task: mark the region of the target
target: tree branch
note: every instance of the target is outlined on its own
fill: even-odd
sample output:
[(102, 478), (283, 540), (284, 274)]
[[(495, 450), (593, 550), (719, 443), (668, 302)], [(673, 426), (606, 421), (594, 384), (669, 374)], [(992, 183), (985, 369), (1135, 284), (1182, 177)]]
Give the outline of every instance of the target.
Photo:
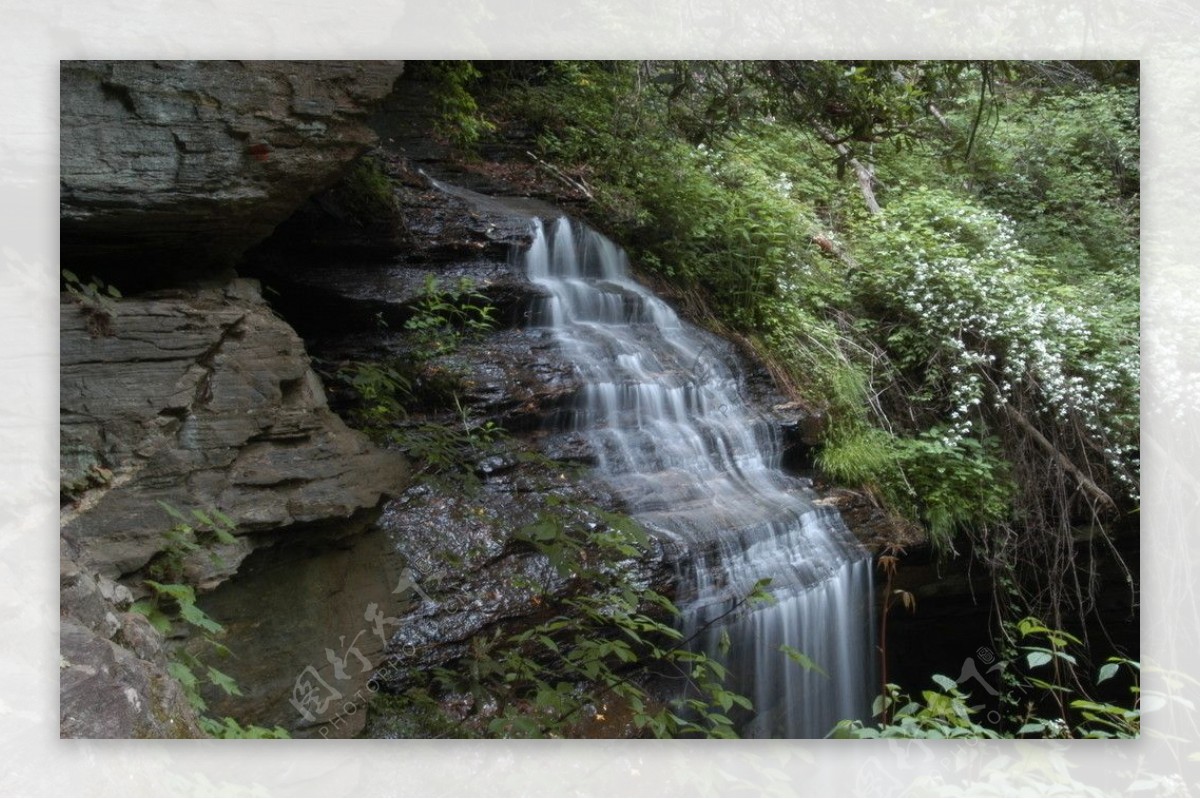
[(1114, 510), (1117, 508), (1115, 501), (1081, 470), (1077, 467), (1059, 450), (1023, 415), (1010, 405), (1006, 404), (1003, 407), (1007, 415), (1037, 443), (1063, 470), (1072, 475), (1082, 490), (1106, 506)]
[(810, 118), (811, 124), (824, 141), (835, 149), (842, 159), (854, 169), (860, 188), (870, 212), (875, 215), (881, 214), (881, 210), (873, 191), (874, 176), (869, 167), (854, 157), (849, 147), (841, 140), (822, 122), (814, 118)]
[(526, 151), (526, 154), (538, 165), (567, 186), (580, 192), (589, 200), (594, 200), (594, 195), (590, 188), (580, 180), (573, 179), (560, 169), (539, 158), (531, 152)]

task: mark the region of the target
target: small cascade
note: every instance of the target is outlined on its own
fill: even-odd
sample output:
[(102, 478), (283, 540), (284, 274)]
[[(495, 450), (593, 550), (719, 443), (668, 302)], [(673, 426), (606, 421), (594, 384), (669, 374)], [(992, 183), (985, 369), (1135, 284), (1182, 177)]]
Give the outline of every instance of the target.
[[(740, 397), (738, 366), (719, 340), (685, 323), (663, 301), (632, 279), (624, 251), (599, 234), (561, 218), (548, 229), (536, 221), (533, 243), (523, 257), (529, 278), (546, 291), (534, 312), (534, 323), (551, 328), (586, 386), (558, 423), (588, 438), (598, 458), (598, 473), (640, 522), (680, 551), (678, 603), (684, 613), (685, 636), (730, 668), (726, 686), (752, 699), (754, 712), (737, 720), (742, 735), (757, 737), (822, 737), (842, 718), (867, 718), (874, 686), (871, 559), (852, 538), (835, 511), (816, 505), (808, 484), (779, 470), (781, 450), (777, 429), (754, 414)], [(734, 608), (761, 578), (768, 578), (775, 603)], [(783, 646), (802, 652), (824, 671), (806, 670), (786, 657)]]

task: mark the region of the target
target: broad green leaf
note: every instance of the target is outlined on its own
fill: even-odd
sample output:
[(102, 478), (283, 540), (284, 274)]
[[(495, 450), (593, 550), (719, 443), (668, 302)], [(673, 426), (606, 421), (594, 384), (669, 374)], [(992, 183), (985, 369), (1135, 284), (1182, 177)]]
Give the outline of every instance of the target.
[(804, 653), (799, 651), (785, 644), (780, 646), (780, 651), (784, 653), (788, 658), (799, 665), (807, 671), (814, 671), (827, 678), (829, 677), (828, 673), (809, 657)]
[(193, 604), (185, 603), (180, 603), (180, 617), (185, 621), (193, 625), (212, 633), (218, 633), (223, 632), (224, 627), (210, 617), (200, 609)]
[(948, 692), (953, 691), (957, 688), (957, 683), (945, 675), (935, 674), (932, 677), (933, 681)]
[(195, 689), (198, 685), (198, 680), (190, 667), (178, 661), (170, 661), (167, 668), (169, 674), (181, 683), (185, 689)]
[(236, 696), (241, 696), (242, 694), (236, 682), (233, 678), (213, 667), (209, 666), (206, 669), (208, 679), (215, 685), (221, 688), (226, 694)]

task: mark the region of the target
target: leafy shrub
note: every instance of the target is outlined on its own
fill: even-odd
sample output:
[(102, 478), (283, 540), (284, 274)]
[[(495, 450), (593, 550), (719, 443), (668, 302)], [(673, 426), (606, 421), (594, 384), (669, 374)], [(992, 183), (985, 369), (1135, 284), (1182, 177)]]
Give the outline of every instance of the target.
[(863, 268), (853, 279), (860, 300), (876, 321), (869, 334), (885, 343), (891, 360), (900, 368), (897, 385), (910, 387), (908, 400), (949, 422), (941, 439), (950, 451), (970, 437), (980, 442), (997, 419), (990, 413), (1011, 405), (1025, 415), (1072, 425), (1103, 456), (1100, 465), (1136, 497), (1135, 463), (1138, 369), (1137, 350), (1119, 327), (1110, 324), (1099, 308), (1067, 308), (1044, 297), (1034, 267), (1037, 261), (1018, 243), (1010, 220), (943, 192), (917, 190), (888, 206), (885, 220), (868, 224), (862, 240)]
[(417, 76), (430, 81), (434, 88), (434, 102), (437, 114), (435, 126), (437, 132), (463, 151), (469, 151), (487, 134), (494, 130), (494, 125), (483, 116), (469, 87), (481, 77), (480, 71), (470, 61), (427, 61), (412, 63)]
[[(1137, 738), (1140, 733), (1140, 688), (1137, 682), (1141, 664), (1123, 657), (1111, 657), (1099, 668), (1091, 688), (1115, 677), (1123, 667), (1132, 680), (1130, 690), (1133, 697), (1130, 707), (1089, 699), (1077, 673), (1078, 659), (1068, 649), (1082, 647), (1082, 642), (1070, 633), (1049, 628), (1036, 618), (1024, 618), (1012, 626), (1021, 644), (1022, 662), (999, 662), (1005, 688), (1002, 699), (1009, 708), (1008, 716), (992, 727), (980, 724), (976, 717), (982, 707), (969, 704), (971, 698), (953, 679), (936, 673), (932, 678), (940, 690), (923, 690), (920, 702), (902, 694), (899, 686), (887, 684), (886, 693), (876, 698), (872, 713), (882, 721), (872, 725), (844, 719), (830, 735), (837, 738), (913, 738), (932, 739), (955, 738)], [(1049, 696), (1059, 715), (1050, 719), (1040, 714), (1035, 698)], [(1071, 680), (1085, 696), (1068, 701), (1066, 697), (1076, 691), (1064, 685)], [(1047, 681), (1030, 672), (1049, 667), (1054, 674)], [(1028, 699), (1023, 709), (1014, 694)]]

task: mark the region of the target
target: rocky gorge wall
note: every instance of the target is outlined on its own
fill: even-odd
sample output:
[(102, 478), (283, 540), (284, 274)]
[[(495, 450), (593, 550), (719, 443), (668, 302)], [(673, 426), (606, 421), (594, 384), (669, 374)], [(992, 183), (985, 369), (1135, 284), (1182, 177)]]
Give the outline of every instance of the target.
[[(240, 684), (240, 697), (202, 686), (208, 715), (288, 728), (296, 736), (356, 735), (366, 720), (362, 702), (301, 706), (300, 686), (332, 686), (339, 698), (361, 695), (375, 667), (404, 660), (389, 680), (461, 654), (473, 634), (532, 612), (524, 579), (552, 580), (544, 560), (521, 545), (514, 533), (537, 516), (550, 493), (576, 504), (607, 502), (567, 476), (501, 456), (472, 464), (483, 490), (470, 495), (415, 486), (405, 457), (348, 428), (328, 402), (331, 363), (406, 356), (403, 326), (429, 279), (474, 282), (497, 310), (501, 330), (484, 341), (468, 343), (430, 368), (472, 376), (457, 388), (466, 413), (531, 434), (575, 387), (569, 366), (556, 360), (547, 335), (520, 331), (532, 289), (510, 264), (510, 249), (528, 239), (530, 213), (560, 213), (533, 201), (481, 209), (435, 189), (417, 167), (454, 173), (441, 157), (411, 159), (409, 146), (428, 147), (428, 99), (420, 89), (389, 98), (382, 160), (395, 201), (394, 217), (366, 227), (356, 208), (355, 158), (374, 137), (364, 124), (366, 108), (388, 90), (400, 65), (99, 63), (63, 64), (62, 265), (96, 288), (119, 285), (124, 296), (100, 299), (65, 290), (61, 308), (61, 735), (69, 737), (190, 737), (199, 735), (198, 717), (170, 668), (180, 652), (202, 657)], [(220, 643), (232, 653), (215, 661), (202, 636), (177, 620), (164, 637), (132, 605), (154, 597), (147, 581), (178, 565), (177, 581), (196, 588), (196, 605), (225, 628)], [(237, 523), (234, 540), (207, 539), (181, 556), (167, 535), (176, 524), (167, 507), (182, 513), (222, 511)], [(426, 412), (419, 421), (452, 429), (461, 422), (443, 411)], [(646, 583), (668, 580), (661, 558), (644, 566)], [(558, 454), (577, 458), (565, 440)], [(381, 336), (377, 319), (396, 328)]]
[(123, 287), (127, 296), (101, 300), (64, 292), (61, 310), (61, 735), (68, 737), (189, 737), (198, 735), (197, 718), (169, 669), (165, 640), (130, 605), (145, 593), (144, 572), (171, 552), (165, 533), (176, 524), (160, 502), (184, 513), (221, 509), (239, 523), (234, 539), (188, 552), (181, 565), (189, 583), (209, 590), (233, 574), (247, 554), (285, 539), (317, 544), (361, 533), (385, 496), (402, 490), (409, 472), (402, 456), (377, 449), (330, 410), (301, 338), (264, 303), (256, 281), (235, 279), (228, 267), (314, 193), (336, 181), (376, 136), (363, 120), (403, 71), (401, 62), (64, 62), (61, 71), (61, 263), (86, 285)]

